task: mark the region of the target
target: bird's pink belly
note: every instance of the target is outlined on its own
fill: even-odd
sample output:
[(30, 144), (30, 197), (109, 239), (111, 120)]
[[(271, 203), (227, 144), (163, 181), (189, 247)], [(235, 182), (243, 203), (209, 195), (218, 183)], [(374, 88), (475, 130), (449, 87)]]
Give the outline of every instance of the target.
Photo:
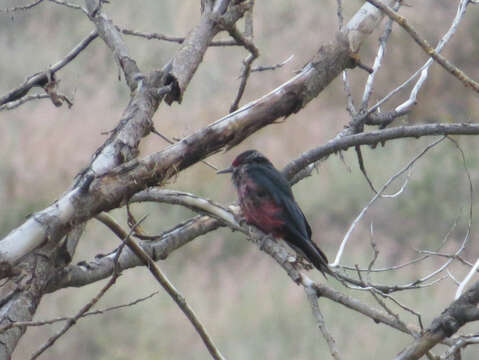
[(282, 209), (273, 203), (263, 203), (258, 206), (251, 206), (252, 204), (243, 203), (242, 205), (243, 210), (243, 214), (248, 222), (256, 226), (266, 233), (271, 233), (276, 237), (280, 235), (280, 229), (284, 223), (278, 216), (281, 210)]

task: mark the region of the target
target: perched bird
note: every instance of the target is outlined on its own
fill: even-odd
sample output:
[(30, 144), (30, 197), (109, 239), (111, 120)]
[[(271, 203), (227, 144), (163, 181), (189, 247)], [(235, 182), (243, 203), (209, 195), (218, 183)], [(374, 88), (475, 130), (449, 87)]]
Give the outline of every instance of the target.
[(248, 150), (237, 156), (229, 168), (219, 171), (218, 174), (225, 173), (232, 173), (232, 179), (237, 191), (242, 212), (247, 222), (257, 227), (267, 234), (271, 234), (276, 238), (281, 238), (285, 241), (297, 252), (313, 264), (323, 275), (332, 273), (328, 266), (327, 257), (311, 239), (311, 229), (303, 213), (295, 200), (289, 184), (283, 174), (278, 171), (268, 159), (256, 150)]

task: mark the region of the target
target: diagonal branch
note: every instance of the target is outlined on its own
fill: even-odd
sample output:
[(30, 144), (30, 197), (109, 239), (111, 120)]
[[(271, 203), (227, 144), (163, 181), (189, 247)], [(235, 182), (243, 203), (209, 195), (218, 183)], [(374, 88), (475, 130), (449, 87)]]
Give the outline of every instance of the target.
[(129, 248), (140, 260), (175, 302), (190, 321), (200, 336), (214, 360), (215, 358), (220, 360), (224, 359), (220, 352), (211, 339), (203, 325), (186, 300), (178, 291), (156, 264), (154, 260), (137, 244), (129, 237), (124, 238), (125, 231), (113, 222), (110, 222), (110, 229), (121, 239), (126, 238), (124, 242)]
[(240, 101), (244, 93), (249, 76), (251, 72), (251, 66), (254, 61), (259, 55), (259, 51), (253, 42), (249, 39), (241, 34), (235, 26), (231, 26), (233, 27), (226, 28), (232, 38), (238, 43), (245, 47), (251, 54), (243, 60), (243, 66), (240, 77), (241, 81), (238, 90), (237, 94), (230, 108), (230, 112), (233, 112), (237, 110)]
[[(475, 135), (479, 134), (479, 125), (469, 124), (428, 124), (394, 128), (336, 138), (324, 145), (303, 154), (291, 162), (283, 169), (283, 173), (288, 179), (292, 179), (305, 168), (324, 158), (341, 150), (360, 145), (382, 143), (388, 140), (404, 137), (410, 137), (417, 138), (423, 136), (451, 134)], [(197, 237), (201, 235), (214, 230), (224, 225), (219, 221), (201, 215), (191, 219), (169, 231), (165, 232), (157, 241), (143, 243), (143, 248), (156, 260), (166, 258), (170, 252), (182, 246)], [(70, 266), (59, 272), (49, 286), (49, 291), (54, 291), (59, 288), (70, 286), (81, 286), (104, 278), (112, 272), (109, 257), (104, 257), (88, 263)], [(125, 256), (120, 259), (120, 265), (126, 268), (142, 265), (125, 250)], [(157, 190), (149, 190), (135, 195), (132, 200), (145, 201), (147, 195), (151, 197)], [(169, 191), (162, 190), (162, 201), (173, 201), (174, 197), (169, 195)], [(401, 289), (393, 289), (389, 287), (383, 291), (393, 291)]]
[(34, 100), (38, 100), (48, 98), (50, 98), (50, 96), (46, 94), (42, 94), (38, 93), (38, 94), (24, 96), (18, 100), (12, 101), (10, 102), (0, 106), (0, 111), (11, 110), (18, 107), (27, 102)]
[[(158, 40), (176, 43), (181, 44), (185, 41), (185, 37), (169, 36), (163, 34), (157, 33), (146, 33), (130, 29), (123, 28), (117, 27), (118, 30), (125, 35), (133, 36), (143, 38), (149, 40)], [(235, 41), (231, 40), (221, 40), (219, 41), (211, 41), (209, 45), (211, 47), (216, 47), (237, 46), (242, 46)]]
[(432, 322), (429, 328), (411, 344), (400, 353), (395, 359), (398, 360), (413, 360), (421, 358), (424, 354), (437, 344), (446, 338), (451, 336), (461, 328), (466, 323), (479, 320), (479, 310), (477, 306), (479, 302), (479, 282), (476, 282), (471, 288), (455, 301), (438, 316)]
[(65, 57), (49, 67), (49, 69), (31, 76), (21, 85), (0, 98), (0, 106), (12, 101), (18, 100), (22, 98), (34, 87), (44, 87), (52, 76), (54, 74), (72, 61), (98, 36), (97, 32), (93, 31), (84, 39), (73, 48)]
[(100, 37), (111, 50), (113, 53), (114, 59), (123, 71), (127, 83), (131, 91), (132, 91), (136, 88), (137, 82), (134, 76), (141, 71), (134, 60), (130, 57), (125, 43), (122, 38), (120, 33), (116, 28), (111, 20), (103, 12), (101, 8), (102, 0), (85, 0), (85, 3), (89, 18), (94, 24)]
[[(40, 212), (35, 214), (22, 225), (0, 241), (0, 263), (15, 263), (21, 256), (42, 244), (48, 231), (53, 242), (57, 241), (76, 224), (83, 222), (103, 211), (116, 207), (133, 194), (148, 187), (162, 182), (186, 168), (226, 146), (231, 147), (239, 143), (254, 132), (280, 118), (296, 113), (314, 98), (344, 69), (355, 64), (350, 55), (350, 40), (357, 46), (370, 34), (381, 19), (380, 11), (366, 3), (358, 14), (349, 22), (347, 34), (339, 35), (334, 43), (322, 46), (309, 64), (295, 77), (270, 93), (168, 148), (141, 161), (133, 161), (108, 174), (104, 173), (125, 156), (123, 149), (127, 138), (126, 154), (135, 157), (139, 140), (148, 133), (150, 127), (148, 123), (157, 106), (151, 88), (143, 95), (142, 104), (149, 100), (154, 102), (146, 104), (146, 110), (138, 111), (143, 106), (129, 107), (124, 115), (124, 122), (115, 136), (125, 135), (123, 142), (117, 141), (120, 149), (115, 148), (109, 141), (94, 160), (100, 173), (105, 175), (95, 179), (94, 175), (82, 176), (76, 187), (51, 206)], [(189, 40), (183, 46), (172, 61), (169, 75), (173, 76), (180, 90), (188, 83), (202, 55), (192, 58), (187, 50), (191, 45)], [(222, 21), (235, 21), (241, 14), (241, 3), (230, 8)], [(202, 24), (188, 35), (193, 39), (210, 22), (203, 20)], [(129, 128), (136, 135), (132, 136), (122, 128), (136, 123), (137, 127)], [(189, 75), (178, 76), (178, 71), (186, 68)], [(137, 118), (136, 122), (130, 121), (132, 117)], [(129, 104), (134, 104), (134, 98)]]
[(349, 228), (342, 241), (336, 256), (335, 261), (330, 265), (333, 267), (339, 266), (340, 261), (346, 245), (352, 232), (360, 220), (377, 199), (381, 197), (383, 193), (389, 186), (393, 182), (407, 171), (412, 168), (417, 161), (429, 150), (445, 139), (445, 137), (443, 137), (430, 144), (423, 150), (418, 154), (404, 167), (398, 172), (391, 177), (389, 179), (373, 197), (368, 203), (362, 210), (352, 223)]
[[(77, 322), (80, 318), (84, 318), (96, 315), (101, 315), (108, 312), (113, 311), (119, 310), (124, 308), (131, 307), (137, 304), (147, 300), (158, 294), (160, 292), (156, 291), (148, 295), (134, 300), (127, 303), (113, 306), (101, 309), (90, 311), (83, 314), (78, 318), (76, 320)], [(39, 321), (35, 321), (13, 322), (0, 328), (0, 333), (14, 327), (35, 327), (49, 325), (54, 324), (59, 322), (70, 321), (75, 321), (75, 317), (59, 317), (54, 319)]]
[(5, 13), (19, 11), (23, 11), (28, 10), (36, 6), (45, 0), (36, 0), (31, 3), (23, 6), (21, 6), (9, 8), (0, 9), (0, 13), (4, 12)]
[(478, 83), (469, 77), (461, 70), (448, 61), (445, 57), (438, 53), (434, 49), (424, 38), (420, 37), (415, 29), (409, 24), (405, 18), (397, 14), (388, 6), (379, 0), (367, 0), (367, 1), (383, 11), (386, 15), (392, 19), (402, 27), (424, 51), (428, 55), (430, 56), (447, 71), (461, 81), (466, 87), (470, 87), (475, 91), (479, 93), (479, 83)]
[(81, 317), (91, 309), (116, 282), (116, 281), (120, 275), (119, 269), (117, 268), (118, 260), (125, 245), (129, 240), (130, 242), (130, 237), (134, 230), (144, 219), (142, 219), (131, 229), (130, 233), (125, 233), (122, 239), (122, 244), (119, 249), (113, 261), (115, 269), (112, 276), (108, 282), (98, 293), (95, 297), (80, 309), (80, 310), (74, 317), (70, 318), (60, 331), (57, 332), (54, 336), (50, 337), (46, 343), (44, 344), (32, 355), (31, 360), (38, 358), (42, 353), (50, 347), (62, 336), (72, 327), (74, 326)]
[(318, 302), (318, 298), (315, 289), (312, 287), (304, 286), (304, 289), (311, 307), (314, 316), (316, 320), (318, 326), (321, 332), (327, 343), (330, 352), (332, 357), (336, 360), (340, 360), (341, 358), (334, 339), (328, 330), (325, 323), (324, 318), (319, 308)]

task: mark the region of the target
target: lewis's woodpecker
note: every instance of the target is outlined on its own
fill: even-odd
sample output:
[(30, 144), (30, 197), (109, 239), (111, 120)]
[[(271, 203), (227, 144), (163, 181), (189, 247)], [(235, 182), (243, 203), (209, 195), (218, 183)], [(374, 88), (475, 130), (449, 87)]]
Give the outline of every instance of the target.
[(257, 227), (267, 234), (271, 234), (276, 238), (282, 238), (298, 253), (308, 260), (322, 273), (332, 273), (328, 266), (327, 257), (311, 239), (311, 229), (303, 213), (295, 200), (289, 184), (283, 174), (278, 171), (268, 159), (256, 150), (248, 150), (237, 156), (229, 168), (217, 172), (220, 173), (232, 173), (232, 179), (238, 193), (241, 210), (247, 222)]

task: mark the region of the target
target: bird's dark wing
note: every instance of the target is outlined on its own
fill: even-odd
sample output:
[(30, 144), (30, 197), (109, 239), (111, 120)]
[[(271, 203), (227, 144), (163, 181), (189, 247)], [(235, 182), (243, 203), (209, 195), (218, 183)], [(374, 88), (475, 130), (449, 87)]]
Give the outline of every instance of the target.
[(277, 215), (282, 217), (285, 222), (286, 228), (296, 236), (303, 238), (311, 238), (311, 229), (303, 213), (297, 204), (295, 200), (289, 184), (284, 176), (272, 166), (251, 166), (248, 171), (249, 175), (253, 178), (255, 183), (260, 186), (262, 191), (267, 193), (269, 198), (270, 198), (283, 209), (282, 213)]
[(272, 166), (251, 166), (248, 172), (250, 176), (254, 178), (255, 183), (261, 187), (261, 191), (267, 193), (269, 198), (281, 207), (282, 211), (278, 215), (281, 219), (283, 223), (282, 228), (284, 235), (284, 239), (297, 250), (299, 249), (317, 269), (323, 272), (329, 272), (327, 265), (328, 260), (324, 254), (311, 239), (311, 229), (303, 213), (295, 200), (288, 182), (285, 177)]

